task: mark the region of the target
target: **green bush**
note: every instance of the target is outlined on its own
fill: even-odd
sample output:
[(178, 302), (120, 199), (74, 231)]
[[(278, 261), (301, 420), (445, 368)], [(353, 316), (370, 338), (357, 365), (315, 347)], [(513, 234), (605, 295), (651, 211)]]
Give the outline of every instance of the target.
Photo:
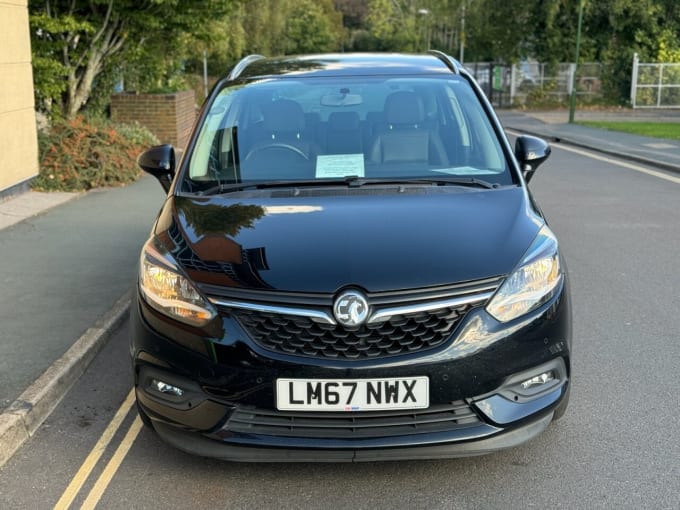
[(122, 125), (103, 120), (95, 120), (78, 117), (72, 121), (56, 121), (46, 133), (39, 133), (39, 174), (32, 184), (33, 189), (41, 191), (81, 191), (103, 186), (118, 186), (135, 181), (142, 174), (136, 163), (137, 155), (148, 147), (158, 143), (157, 138), (141, 125)]

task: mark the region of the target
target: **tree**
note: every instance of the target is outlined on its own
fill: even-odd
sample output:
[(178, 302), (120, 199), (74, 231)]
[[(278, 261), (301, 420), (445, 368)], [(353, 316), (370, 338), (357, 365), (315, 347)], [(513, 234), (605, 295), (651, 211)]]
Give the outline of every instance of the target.
[(285, 51), (290, 54), (326, 52), (336, 50), (342, 36), (341, 13), (335, 10), (330, 0), (296, 0), (292, 5), (287, 17), (285, 28), (285, 36), (286, 42)]
[(335, 8), (342, 14), (342, 23), (344, 31), (342, 43), (343, 50), (356, 51), (369, 50), (371, 37), (367, 27), (368, 4), (367, 0), (334, 0)]
[(466, 61), (491, 61), (518, 62), (526, 51), (527, 34), (531, 33), (530, 26), (530, 15), (536, 7), (536, 0), (514, 0), (510, 3), (506, 0), (475, 0), (466, 2), (466, 33)]
[[(633, 55), (637, 53), (643, 61), (654, 61), (668, 57), (680, 48), (677, 34), (680, 33), (680, 4), (675, 0), (584, 0), (583, 35), (581, 41), (581, 57), (583, 61), (597, 61), (604, 64), (603, 85), (608, 97), (617, 102), (625, 102), (629, 95)], [(528, 26), (527, 53), (541, 61), (550, 63), (572, 62), (574, 58), (577, 19), (580, 0), (545, 0), (534, 9)]]
[[(29, 3), (31, 30), (39, 104), (48, 110), (55, 106), (66, 118), (73, 118), (87, 102), (97, 79), (116, 58), (128, 53), (133, 59), (152, 52), (157, 57), (180, 51), (192, 41), (207, 37), (211, 21), (225, 16), (234, 3), (215, 0), (192, 2), (175, 0), (35, 0)], [(174, 57), (167, 60), (175, 63), (178, 59)]]
[[(419, 52), (429, 48), (456, 53), (465, 37), (466, 61), (516, 61), (529, 56), (548, 63), (573, 61), (579, 0), (337, 0), (29, 0), (37, 106), (71, 118), (98, 95), (105, 101), (114, 82), (124, 75), (126, 86), (140, 91), (165, 90), (182, 82), (187, 64), (199, 69), (203, 51), (208, 52), (210, 62), (222, 72), (247, 53), (260, 53), (268, 56), (340, 50)], [(581, 59), (605, 63), (605, 86), (613, 96), (624, 101), (629, 91), (632, 54), (637, 52), (642, 60), (673, 60), (680, 51), (680, 3), (676, 0), (585, 0)], [(466, 34), (461, 34), (463, 13), (465, 12)]]
[(666, 14), (663, 0), (609, 0), (605, 6), (594, 2), (589, 7), (588, 32), (595, 42), (596, 50), (595, 57), (606, 64), (604, 87), (611, 97), (624, 101), (628, 98), (630, 92), (632, 63), (634, 54), (637, 53), (642, 61), (651, 61), (656, 59), (659, 48), (659, 41), (664, 27), (678, 29), (678, 19), (665, 19)]
[(408, 0), (369, 0), (368, 7), (368, 14), (366, 18), (370, 34), (375, 38), (374, 49), (385, 51), (406, 51), (413, 52), (417, 51), (418, 39), (417, 21), (418, 13), (415, 2)]
[[(289, 7), (289, 0), (239, 0), (242, 6), (240, 19), (233, 21), (241, 24), (244, 28), (246, 53), (258, 53), (269, 56), (283, 54), (285, 50), (285, 42), (284, 37), (285, 25)], [(235, 56), (239, 58), (244, 55)]]

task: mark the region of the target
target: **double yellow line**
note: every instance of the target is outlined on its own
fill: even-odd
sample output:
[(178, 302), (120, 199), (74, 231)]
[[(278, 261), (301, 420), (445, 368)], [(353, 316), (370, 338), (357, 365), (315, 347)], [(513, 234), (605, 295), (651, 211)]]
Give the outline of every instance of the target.
[[(65, 510), (69, 508), (78, 494), (102, 455), (105, 451), (135, 402), (134, 388), (132, 389), (87, 457), (54, 507), (55, 510)], [(132, 446), (142, 427), (141, 419), (137, 415), (119, 446), (90, 491), (81, 509), (94, 509)]]

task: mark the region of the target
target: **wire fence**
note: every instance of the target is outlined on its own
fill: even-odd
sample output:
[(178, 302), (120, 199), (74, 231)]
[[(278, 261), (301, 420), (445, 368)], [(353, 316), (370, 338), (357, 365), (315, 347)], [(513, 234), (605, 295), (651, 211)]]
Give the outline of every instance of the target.
[(631, 84), (631, 101), (633, 108), (680, 108), (680, 63), (640, 63), (637, 53), (634, 55), (633, 70)]
[(603, 65), (599, 63), (584, 63), (577, 66), (572, 63), (549, 64), (526, 62), (512, 65), (484, 62), (482, 63), (466, 63), (465, 66), (475, 77), (493, 104), (498, 107), (529, 105), (536, 103), (566, 103), (571, 95), (574, 77), (576, 73), (576, 94), (580, 101), (595, 102), (603, 99), (602, 82)]

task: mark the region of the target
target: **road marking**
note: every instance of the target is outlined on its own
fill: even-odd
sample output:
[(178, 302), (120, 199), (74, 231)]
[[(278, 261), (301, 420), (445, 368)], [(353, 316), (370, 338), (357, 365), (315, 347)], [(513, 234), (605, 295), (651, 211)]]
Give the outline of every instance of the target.
[(143, 426), (141, 420), (138, 415), (133, 422), (118, 448), (88, 495), (80, 510), (91, 510), (95, 508), (126, 456)]
[[(563, 145), (550, 144), (553, 147), (558, 148), (566, 151), (571, 152), (587, 157), (615, 165), (620, 166), (645, 174), (678, 184), (680, 184), (680, 178), (676, 177), (660, 172), (648, 169), (642, 166), (617, 159), (611, 158), (576, 148)], [(519, 137), (522, 134), (511, 130), (506, 130), (507, 132)]]
[(647, 147), (649, 147), (655, 149), (675, 149), (678, 147), (676, 146), (671, 144), (665, 143), (648, 143), (644, 144), (641, 144)]
[(135, 400), (134, 389), (132, 389), (97, 442), (64, 492), (54, 508), (56, 510), (64, 510), (68, 509), (92, 471), (101, 456), (108, 446), (113, 437), (130, 410)]
[(632, 170), (679, 184), (680, 184), (680, 178), (676, 177), (660, 172), (648, 169), (641, 166), (616, 159), (606, 157), (571, 147), (569, 147), (562, 145), (554, 145), (554, 147), (588, 157), (615, 165), (624, 167)]

